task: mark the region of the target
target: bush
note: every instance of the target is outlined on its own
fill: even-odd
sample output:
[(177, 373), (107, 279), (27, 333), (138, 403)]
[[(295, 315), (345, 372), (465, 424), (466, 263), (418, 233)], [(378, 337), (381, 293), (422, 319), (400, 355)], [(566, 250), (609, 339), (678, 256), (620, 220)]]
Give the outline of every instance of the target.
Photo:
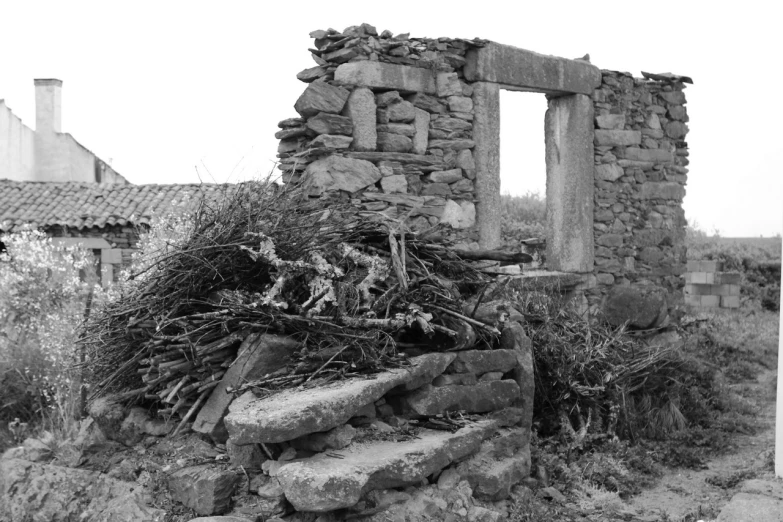
[(0, 255), (0, 332), (0, 420), (8, 421), (17, 418), (25, 422), (43, 421), (52, 428), (62, 427), (79, 412), (79, 373), (76, 368), (79, 358), (75, 345), (74, 328), (84, 316), (85, 308), (97, 281), (92, 254), (86, 250), (55, 245), (43, 232), (27, 230), (4, 235), (2, 240), (7, 250)]
[(507, 194), (501, 195), (501, 213), (502, 217), (501, 228), (501, 236), (505, 244), (512, 247), (521, 240), (533, 238), (544, 238), (546, 227), (546, 199), (537, 193), (529, 192), (523, 196), (514, 196)]

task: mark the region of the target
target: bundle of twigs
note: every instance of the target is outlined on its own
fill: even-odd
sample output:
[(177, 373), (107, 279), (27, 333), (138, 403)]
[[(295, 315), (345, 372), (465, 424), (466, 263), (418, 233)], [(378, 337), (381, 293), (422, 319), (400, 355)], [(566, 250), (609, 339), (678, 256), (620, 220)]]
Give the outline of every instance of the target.
[(454, 252), (432, 236), (418, 236), (380, 214), (358, 212), (348, 204), (334, 204), (325, 209), (323, 201), (306, 199), (297, 189), (282, 189), (266, 181), (238, 185), (217, 203), (204, 202), (195, 214), (192, 230), (172, 251), (152, 257), (122, 289), (122, 296), (94, 312), (82, 329), (81, 340), (89, 352), (89, 368), (93, 377), (92, 397), (118, 392), (124, 399), (155, 401), (163, 413), (188, 417), (196, 411), (236, 357), (239, 344), (251, 332), (283, 333), (299, 340), (304, 348), (290, 355), (290, 366), (268, 379), (272, 388), (294, 386), (318, 378), (336, 378), (402, 364), (396, 348), (404, 347), (406, 352), (463, 349), (497, 337), (497, 330), (461, 313), (462, 294), (475, 292), (485, 284), (487, 277), (472, 267), (469, 254)]

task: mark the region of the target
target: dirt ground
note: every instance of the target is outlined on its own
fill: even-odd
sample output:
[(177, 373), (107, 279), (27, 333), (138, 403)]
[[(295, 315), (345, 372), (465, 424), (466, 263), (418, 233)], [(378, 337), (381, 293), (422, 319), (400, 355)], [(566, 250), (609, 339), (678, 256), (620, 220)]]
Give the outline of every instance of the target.
[(722, 508), (732, 497), (743, 480), (751, 478), (773, 478), (773, 473), (770, 466), (774, 453), (776, 371), (766, 370), (758, 376), (757, 380), (732, 385), (738, 394), (755, 402), (758, 408), (757, 418), (758, 428), (754, 435), (737, 435), (732, 441), (732, 447), (729, 452), (706, 461), (704, 469), (698, 470), (676, 469), (667, 471), (654, 487), (631, 499), (628, 503), (641, 514), (658, 515), (660, 520), (710, 520), (716, 518)]

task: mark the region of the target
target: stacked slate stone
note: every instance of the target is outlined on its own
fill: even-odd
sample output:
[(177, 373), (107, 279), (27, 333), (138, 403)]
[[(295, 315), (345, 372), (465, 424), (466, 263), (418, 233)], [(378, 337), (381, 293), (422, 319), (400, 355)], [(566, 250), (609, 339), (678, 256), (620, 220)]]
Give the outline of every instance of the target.
[(309, 85), (294, 106), (300, 117), (280, 121), (276, 136), (280, 141), (278, 156), (284, 182), (303, 182), (312, 197), (339, 197), (351, 200), (363, 210), (382, 212), (393, 217), (406, 215), (415, 231), (443, 222), (465, 232), (462, 237), (469, 237), (468, 230), (475, 224), (474, 187), (475, 169), (472, 134), (473, 106), (472, 87), (464, 81), (463, 68), (467, 50), (484, 45), (482, 40), (410, 38), (408, 34), (393, 35), (389, 30), (379, 33), (368, 23), (338, 32), (333, 29), (314, 31), (315, 48), (310, 50), (317, 65), (299, 73), (298, 78)]
[(594, 220), (596, 276), (598, 285), (593, 297), (600, 295), (608, 286), (652, 283), (665, 289), (669, 295), (681, 300), (681, 277), (685, 268), (685, 220), (682, 206), (687, 178), (688, 148), (685, 138), (688, 131), (683, 81), (691, 82), (688, 78), (671, 75), (647, 75), (647, 79), (634, 78), (626, 73), (603, 70), (601, 87), (593, 93), (595, 113), (595, 195)]

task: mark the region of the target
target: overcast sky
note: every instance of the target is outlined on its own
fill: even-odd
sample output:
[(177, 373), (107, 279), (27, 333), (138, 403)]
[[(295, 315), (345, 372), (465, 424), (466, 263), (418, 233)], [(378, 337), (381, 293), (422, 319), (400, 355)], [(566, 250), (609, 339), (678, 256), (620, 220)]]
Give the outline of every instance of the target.
[[(687, 88), (691, 161), (685, 208), (688, 219), (710, 232), (716, 229), (724, 236), (774, 235), (783, 229), (783, 183), (779, 161), (783, 107), (777, 94), (782, 85), (780, 11), (772, 1), (716, 2), (657, 1), (653, 2), (518, 1), (434, 2), (215, 1), (51, 2), (0, 0), (1, 29), (0, 96), (27, 125), (35, 127), (33, 78), (63, 79), (63, 128), (134, 183), (184, 183), (237, 181), (268, 173), (273, 167), (277, 143), (273, 136), (278, 121), (296, 115), (292, 106), (305, 87), (294, 75), (314, 65), (306, 48), (310, 47), (309, 31), (369, 22), (379, 29), (425, 37), (480, 37), (546, 54), (575, 58), (588, 53), (597, 67), (632, 72), (670, 72), (691, 76), (696, 84)], [(543, 127), (545, 104), (543, 94), (503, 93), (501, 119), (502, 190), (512, 193), (544, 192)]]

